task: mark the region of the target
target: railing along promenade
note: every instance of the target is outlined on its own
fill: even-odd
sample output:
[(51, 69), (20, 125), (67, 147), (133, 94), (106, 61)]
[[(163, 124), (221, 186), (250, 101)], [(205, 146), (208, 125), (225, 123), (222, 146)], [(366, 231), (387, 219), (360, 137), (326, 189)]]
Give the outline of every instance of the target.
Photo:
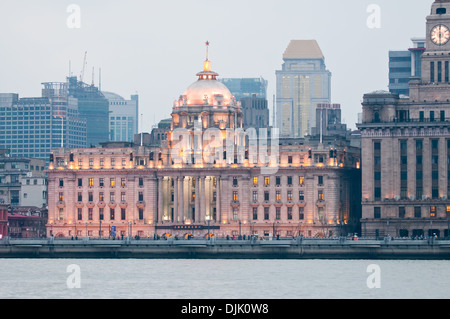
[(345, 237), (335, 238), (271, 238), (263, 240), (255, 238), (237, 239), (216, 238), (204, 239), (176, 239), (172, 237), (167, 239), (132, 238), (114, 239), (83, 238), (77, 239), (60, 239), (51, 237), (43, 239), (17, 239), (5, 238), (0, 241), (0, 258), (208, 258), (212, 259), (217, 258), (226, 259), (230, 258), (243, 259), (275, 258), (286, 259), (348, 259), (352, 258), (361, 259), (450, 259), (450, 240), (433, 238), (417, 239), (383, 238), (379, 239), (365, 238), (354, 239)]

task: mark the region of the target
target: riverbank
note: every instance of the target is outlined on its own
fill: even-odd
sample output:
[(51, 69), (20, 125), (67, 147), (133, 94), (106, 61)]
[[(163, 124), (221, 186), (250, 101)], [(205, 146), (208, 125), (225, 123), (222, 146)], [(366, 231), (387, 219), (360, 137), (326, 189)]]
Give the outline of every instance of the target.
[(125, 238), (121, 240), (83, 238), (77, 240), (48, 238), (50, 239), (4, 239), (0, 241), (0, 258), (135, 258), (158, 259), (184, 258), (209, 259), (420, 259), (424, 260), (431, 259), (450, 260), (450, 241), (433, 239), (425, 240), (368, 240), (360, 239), (356, 241), (345, 239), (307, 239), (253, 240), (230, 240), (213, 238), (209, 239), (174, 240), (172, 237), (167, 240), (135, 239)]

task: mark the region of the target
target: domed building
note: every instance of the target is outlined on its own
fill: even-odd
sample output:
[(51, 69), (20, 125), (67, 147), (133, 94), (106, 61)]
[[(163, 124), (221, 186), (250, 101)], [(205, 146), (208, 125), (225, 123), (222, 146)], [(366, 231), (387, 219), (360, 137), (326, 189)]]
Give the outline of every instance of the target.
[[(271, 236), (289, 237), (304, 236), (333, 236), (353, 232), (359, 218), (358, 212), (359, 168), (359, 150), (345, 140), (336, 142), (335, 137), (323, 141), (302, 139), (278, 140), (275, 135), (258, 135), (257, 139), (246, 138), (250, 131), (242, 128), (243, 117), (240, 105), (227, 87), (217, 80), (218, 74), (212, 70), (207, 53), (203, 69), (173, 105), (170, 129), (167, 133), (167, 143), (157, 145), (140, 143), (132, 144), (104, 143), (99, 148), (79, 149), (57, 149), (51, 154), (48, 175), (48, 199), (49, 213), (48, 234), (57, 237), (135, 237), (173, 236), (182, 237)], [(215, 144), (209, 133), (216, 134)]]
[(198, 80), (190, 85), (174, 104), (172, 115), (172, 129), (182, 128), (193, 129), (196, 122), (201, 122), (203, 129), (212, 128), (218, 128), (222, 130), (229, 128), (233, 129), (242, 127), (243, 113), (242, 115), (240, 104), (225, 85), (217, 80), (218, 74), (211, 70), (211, 62), (208, 57), (208, 53), (205, 61), (203, 70), (197, 74)]

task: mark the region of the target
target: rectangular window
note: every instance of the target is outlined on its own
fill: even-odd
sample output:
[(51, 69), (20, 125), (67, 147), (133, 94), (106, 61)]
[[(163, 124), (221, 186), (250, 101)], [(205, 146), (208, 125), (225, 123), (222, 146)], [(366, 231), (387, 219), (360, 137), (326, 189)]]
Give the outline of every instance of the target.
[(300, 186), (304, 186), (304, 178), (305, 177), (301, 176), (299, 178), (299, 184)]
[(381, 217), (381, 211), (380, 207), (374, 207), (374, 219), (380, 219)]
[(449, 82), (449, 61), (445, 61), (445, 82)]
[(236, 186), (234, 187), (238, 186), (238, 178), (237, 177), (233, 177), (233, 186)]
[(264, 207), (264, 220), (268, 220), (269, 218), (269, 207)]
[(99, 181), (99, 185), (100, 187), (104, 187), (104, 178), (100, 178)]
[(282, 177), (278, 176), (276, 178), (276, 186), (280, 186), (281, 184), (281, 178)]
[(421, 218), (421, 207), (414, 207), (414, 217), (417, 218)]
[(104, 208), (99, 208), (99, 220), (104, 220)]
[(281, 201), (281, 191), (276, 191), (276, 201)]
[(299, 207), (299, 220), (304, 220), (304, 207)]
[(233, 191), (233, 201), (238, 201), (239, 199), (238, 192), (237, 191)]
[(77, 220), (82, 220), (82, 208), (77, 208)]
[(139, 192), (138, 195), (138, 201), (142, 202), (144, 199), (143, 192)]
[(292, 201), (293, 200), (292, 191), (290, 190), (288, 191), (287, 192), (287, 199), (288, 201)]
[(292, 215), (292, 207), (287, 207), (287, 218), (288, 220), (292, 220), (293, 216)]
[(281, 207), (276, 207), (276, 220), (280, 220), (281, 218)]
[(62, 187), (64, 186), (64, 181), (65, 180), (61, 179), (59, 181), (59, 186)]
[(258, 215), (257, 211), (258, 213), (258, 209), (257, 207), (253, 207), (252, 210), (252, 218), (253, 220), (257, 220), (258, 219)]
[(265, 177), (264, 180), (264, 184), (265, 186), (269, 186), (270, 184), (270, 178), (269, 177)]
[(288, 185), (292, 185), (292, 176), (288, 176), (287, 179), (287, 183)]
[(126, 210), (125, 208), (121, 208), (121, 220), (126, 220)]
[(88, 183), (89, 187), (93, 187), (94, 185), (94, 179), (93, 178), (89, 178)]
[(323, 185), (323, 180), (324, 182), (323, 177), (323, 176), (318, 176), (318, 185)]
[(405, 207), (399, 207), (399, 218), (405, 218), (406, 214)]
[(257, 191), (253, 191), (253, 202), (257, 202), (258, 198), (258, 192)]
[(110, 187), (115, 187), (115, 178), (110, 178)]
[(82, 202), (82, 192), (78, 192), (77, 196), (77, 200), (78, 202)]
[(144, 218), (143, 219), (144, 212), (143, 208), (139, 208), (138, 212), (138, 216), (139, 220), (143, 220)]
[(430, 82), (433, 83), (435, 82), (435, 64), (434, 62), (430, 62)]
[(93, 220), (93, 208), (89, 207), (91, 208), (88, 208), (88, 220)]
[(299, 191), (299, 201), (304, 201), (305, 199), (304, 195), (304, 191)]
[(319, 201), (323, 201), (324, 199), (324, 195), (323, 190), (318, 190), (318, 199)]
[(93, 192), (88, 192), (88, 200), (89, 202), (93, 202)]
[(269, 192), (267, 191), (265, 192), (264, 193), (264, 201), (269, 201), (270, 199)]
[(259, 177), (255, 176), (253, 178), (253, 186), (257, 186), (258, 184), (258, 178)]
[(82, 187), (83, 182), (82, 184), (82, 178), (78, 178), (77, 183), (78, 187)]
[(110, 208), (110, 220), (114, 220), (115, 218), (115, 209), (114, 208)]
[(126, 185), (126, 178), (121, 178), (121, 187), (125, 187)]
[(112, 192), (110, 194), (110, 202), (115, 202), (115, 194), (116, 193)]
[(144, 182), (143, 183), (143, 178), (139, 178), (138, 186), (143, 186)]
[(99, 200), (100, 202), (104, 202), (104, 192), (99, 192)]
[(437, 76), (438, 82), (442, 82), (442, 63), (440, 60), (437, 64), (438, 71), (438, 75)]
[(125, 202), (126, 200), (126, 193), (125, 192), (121, 192), (121, 202)]

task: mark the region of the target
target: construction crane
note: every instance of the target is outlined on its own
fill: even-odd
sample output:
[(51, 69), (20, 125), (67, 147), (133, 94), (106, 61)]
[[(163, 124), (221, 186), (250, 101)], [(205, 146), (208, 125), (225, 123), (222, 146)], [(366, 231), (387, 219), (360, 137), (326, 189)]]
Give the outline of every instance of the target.
[(84, 75), (86, 63), (87, 56), (87, 52), (86, 50), (84, 57), (84, 59), (82, 71), (80, 77), (80, 82), (83, 82)]

